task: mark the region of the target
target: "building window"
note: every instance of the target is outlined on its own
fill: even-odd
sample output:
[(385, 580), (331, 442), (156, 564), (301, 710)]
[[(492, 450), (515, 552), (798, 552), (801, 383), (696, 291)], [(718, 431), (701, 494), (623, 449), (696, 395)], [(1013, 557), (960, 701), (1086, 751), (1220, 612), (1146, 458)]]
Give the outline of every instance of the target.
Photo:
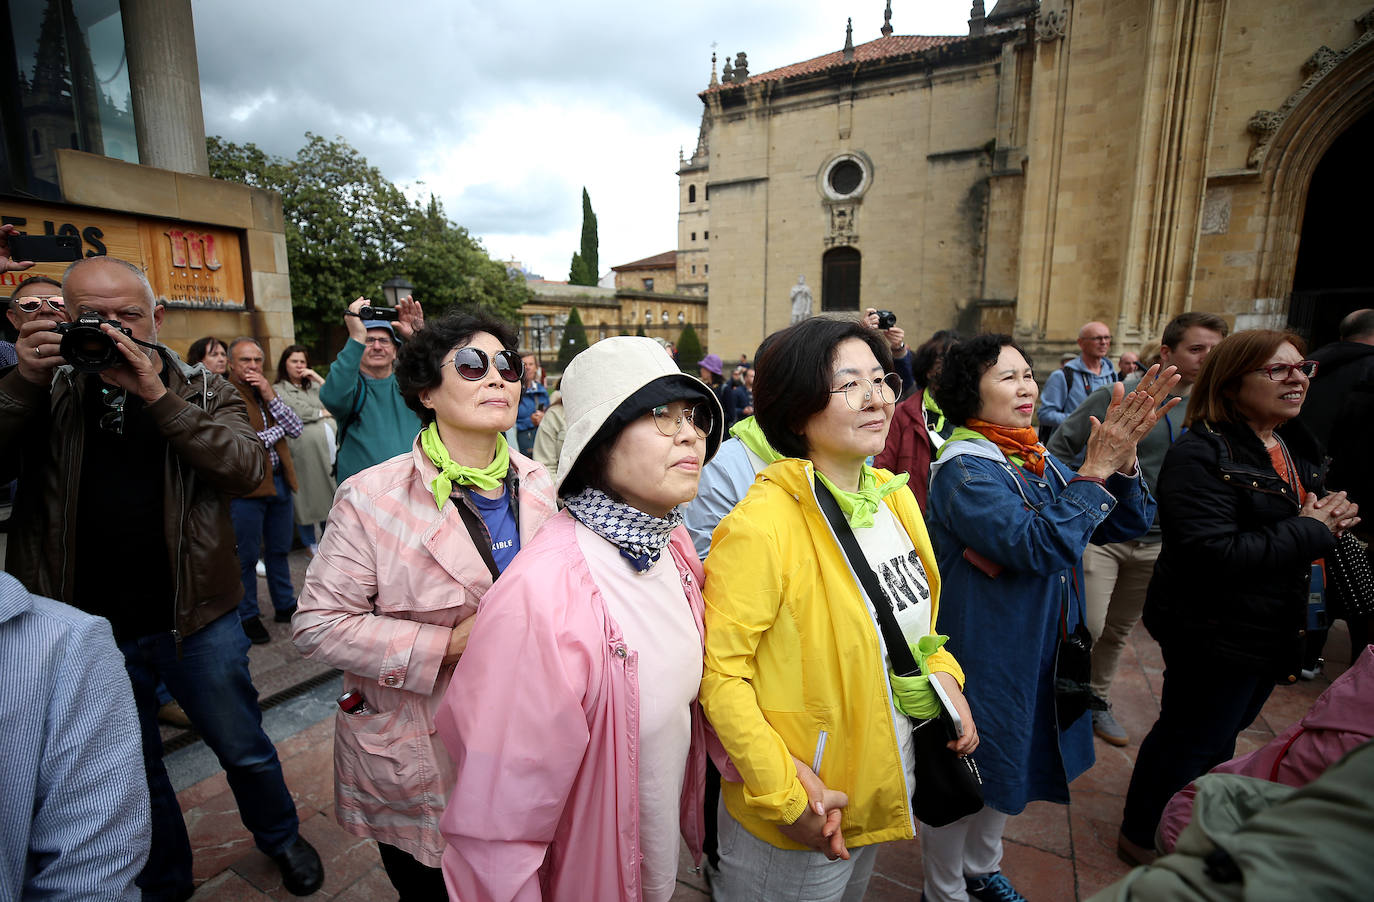
[(689, 185), (688, 192), (688, 202), (693, 204), (696, 200), (696, 185)]
[(861, 255), (857, 249), (846, 246), (832, 249), (823, 255), (823, 265), (821, 309), (825, 311), (856, 311), (860, 309), (860, 289)]
[(683, 311), (679, 310), (677, 314), (677, 321), (679, 325), (684, 324), (685, 320), (685, 315)]
[(709, 201), (709, 196), (710, 190), (708, 184), (705, 189), (704, 199)]
[(694, 263), (692, 266), (691, 264), (691, 274), (695, 275), (697, 271), (697, 267)]
[(665, 309), (661, 315), (662, 321), (665, 325), (669, 323), (669, 314)]
[(651, 311), (645, 311), (645, 324), (652, 324), (652, 315)]
[(709, 240), (709, 231), (704, 231), (703, 234), (703, 240)]
[(872, 165), (863, 153), (846, 153), (837, 156), (821, 167), (819, 175), (819, 188), (824, 198), (831, 201), (848, 200), (856, 200), (862, 197), (873, 183)]
[(650, 278), (646, 278), (642, 280), (643, 282), (643, 290), (648, 291), (654, 291), (654, 279)]
[(692, 232), (690, 236), (690, 240), (693, 242), (697, 241), (696, 240), (696, 233)]
[(705, 273), (709, 274), (709, 264), (704, 264), (704, 269)]

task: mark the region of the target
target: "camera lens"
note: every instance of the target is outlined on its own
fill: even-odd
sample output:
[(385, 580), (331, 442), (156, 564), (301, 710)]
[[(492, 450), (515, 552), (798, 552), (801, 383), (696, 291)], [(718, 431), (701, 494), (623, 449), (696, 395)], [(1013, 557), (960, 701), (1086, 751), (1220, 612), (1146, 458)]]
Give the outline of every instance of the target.
[(59, 329), (63, 334), (60, 346), (60, 351), (64, 359), (80, 372), (89, 374), (98, 373), (119, 363), (119, 354), (114, 342), (110, 337), (100, 330), (99, 321), (91, 322), (84, 318), (75, 323), (62, 324)]

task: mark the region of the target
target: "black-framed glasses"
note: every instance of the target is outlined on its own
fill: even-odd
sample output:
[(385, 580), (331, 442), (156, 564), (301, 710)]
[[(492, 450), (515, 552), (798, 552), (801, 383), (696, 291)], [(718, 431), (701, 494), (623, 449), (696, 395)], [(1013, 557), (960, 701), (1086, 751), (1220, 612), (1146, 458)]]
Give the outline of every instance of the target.
[(490, 357), (481, 348), (465, 347), (458, 350), (451, 360), (458, 374), (464, 379), (470, 381), (479, 381), (485, 377), (490, 367), (494, 364), (497, 372), (504, 381), (515, 383), (521, 380), (523, 372), (523, 365), (518, 353), (508, 350), (500, 351)]
[(50, 310), (61, 313), (65, 311), (65, 302), (62, 295), (50, 295), (48, 296), (31, 296), (15, 299), (11, 302), (23, 312), (31, 314), (39, 311), (42, 305), (46, 304)]
[(1312, 360), (1303, 360), (1296, 363), (1278, 363), (1259, 368), (1253, 371), (1263, 373), (1272, 381), (1279, 382), (1286, 381), (1294, 370), (1309, 380), (1315, 376), (1319, 367), (1319, 362)]
[(105, 409), (98, 422), (99, 428), (105, 431), (118, 435), (124, 435), (126, 394), (123, 389), (107, 387), (101, 387), (102, 403)]
[(894, 373), (888, 373), (876, 380), (856, 379), (837, 389), (831, 390), (830, 394), (844, 393), (846, 403), (854, 410), (864, 410), (872, 400), (876, 391), (884, 404), (894, 404), (901, 393), (902, 385), (900, 376)]
[(659, 432), (666, 437), (675, 437), (679, 432), (684, 419), (691, 424), (699, 437), (706, 438), (711, 432), (714, 422), (714, 411), (708, 402), (700, 402), (693, 405), (680, 407), (675, 412), (674, 405), (659, 405), (650, 411), (654, 423)]

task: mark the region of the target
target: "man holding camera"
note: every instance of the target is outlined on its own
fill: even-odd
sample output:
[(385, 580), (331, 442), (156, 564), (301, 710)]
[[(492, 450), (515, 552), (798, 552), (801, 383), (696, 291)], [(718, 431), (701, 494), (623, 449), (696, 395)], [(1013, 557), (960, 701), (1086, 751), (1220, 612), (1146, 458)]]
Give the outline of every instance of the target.
[(241, 396), (222, 378), (185, 364), (155, 341), (163, 312), (141, 270), (111, 257), (93, 257), (73, 263), (64, 277), (63, 294), (76, 322), (60, 326), (49, 319), (24, 324), (16, 344), (19, 363), (0, 378), (0, 480), (23, 468), (5, 566), (33, 593), (54, 598), (110, 620), (134, 690), (152, 811), (151, 854), (138, 882), (146, 900), (185, 899), (193, 893), (190, 841), (163, 762), (154, 686), (161, 678), (223, 765), (245, 826), (281, 871), (286, 890), (301, 896), (319, 889), (324, 873), (317, 852), (299, 835), (298, 818), (273, 745), (264, 733), (237, 612), (241, 592), (228, 497), (253, 491), (269, 475), (267, 452), (249, 422)]
[(339, 485), (357, 472), (409, 451), (421, 428), (419, 418), (405, 403), (396, 385), (394, 368), (400, 337), (408, 339), (423, 326), (423, 316), (419, 303), (408, 297), (399, 302), (394, 311), (381, 309), (395, 317), (395, 325), (384, 319), (363, 319), (359, 312), (372, 304), (365, 298), (359, 298), (349, 305), (344, 319), (350, 337), (331, 366), (320, 392), (321, 401), (339, 423), (336, 478)]
[(244, 632), (254, 644), (266, 644), (271, 638), (261, 621), (258, 601), (256, 565), (261, 547), (276, 623), (289, 623), (296, 607), (288, 560), (294, 532), (293, 493), (299, 487), (287, 439), (299, 437), (304, 429), (300, 418), (278, 395), (263, 374), (264, 352), (256, 340), (243, 336), (229, 343), (229, 378), (244, 399), (250, 423), (267, 451), (272, 469), (259, 486), (245, 496), (230, 501), (244, 594), (238, 609)]

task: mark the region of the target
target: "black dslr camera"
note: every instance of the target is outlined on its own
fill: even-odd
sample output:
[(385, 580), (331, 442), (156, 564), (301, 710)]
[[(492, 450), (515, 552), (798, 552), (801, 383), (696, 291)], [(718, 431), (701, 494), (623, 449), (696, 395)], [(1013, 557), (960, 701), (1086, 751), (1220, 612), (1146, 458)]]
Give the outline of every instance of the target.
[(879, 330), (885, 330), (893, 328), (896, 324), (897, 318), (894, 312), (887, 310), (876, 310)]
[(86, 312), (80, 315), (76, 321), (61, 323), (56, 326), (55, 331), (61, 334), (60, 352), (64, 359), (82, 373), (94, 374), (122, 363), (124, 359), (112, 338), (101, 330), (101, 325), (109, 324), (131, 338), (131, 330), (122, 326), (118, 321), (102, 319), (97, 313)]

